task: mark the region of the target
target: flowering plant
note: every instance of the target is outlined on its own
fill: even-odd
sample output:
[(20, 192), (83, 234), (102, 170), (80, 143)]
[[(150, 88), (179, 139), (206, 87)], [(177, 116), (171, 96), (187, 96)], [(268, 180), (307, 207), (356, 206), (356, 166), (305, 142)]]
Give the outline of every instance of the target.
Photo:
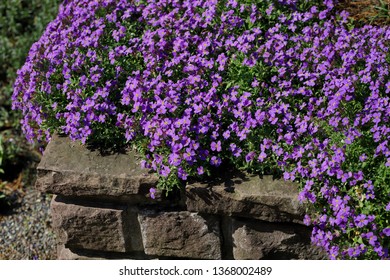
[(387, 258), (390, 241), (390, 158), (389, 97), (390, 29), (371, 26), (352, 28), (345, 12), (337, 13), (332, 0), (315, 1), (295, 0), (262, 1), (250, 0), (150, 0), (146, 1), (104, 0), (64, 1), (57, 18), (49, 24), (41, 39), (32, 47), (25, 65), (19, 70), (13, 97), (13, 108), (23, 111), (22, 127), (29, 140), (49, 141), (52, 133), (60, 132), (75, 140), (109, 146), (132, 144), (144, 155), (143, 165), (158, 172), (161, 177), (159, 188), (169, 190), (192, 177), (197, 178), (211, 174), (212, 170), (226, 164), (253, 172), (281, 173), (286, 180), (300, 183), (300, 200), (311, 202), (318, 211), (305, 219), (305, 223), (313, 226), (312, 241), (326, 250), (331, 258)]

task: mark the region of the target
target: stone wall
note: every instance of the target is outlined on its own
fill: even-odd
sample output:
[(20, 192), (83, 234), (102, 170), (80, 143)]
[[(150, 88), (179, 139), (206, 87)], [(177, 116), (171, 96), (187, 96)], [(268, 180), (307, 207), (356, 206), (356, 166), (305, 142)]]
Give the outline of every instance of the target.
[(157, 177), (152, 173), (139, 167), (136, 155), (130, 152), (119, 154), (102, 154), (98, 151), (90, 150), (63, 137), (54, 137), (48, 146), (38, 167), (38, 177), (36, 185), (40, 191), (54, 194), (51, 206), (52, 223), (58, 239), (58, 259), (321, 259), (325, 257), (320, 250), (310, 245), (310, 235), (311, 229), (302, 224), (305, 209), (297, 200), (297, 189), (290, 184), (280, 180), (275, 180), (270, 176), (232, 176), (209, 183), (190, 183), (182, 193), (172, 193), (167, 197), (158, 193), (155, 200), (148, 197), (149, 189), (156, 185)]

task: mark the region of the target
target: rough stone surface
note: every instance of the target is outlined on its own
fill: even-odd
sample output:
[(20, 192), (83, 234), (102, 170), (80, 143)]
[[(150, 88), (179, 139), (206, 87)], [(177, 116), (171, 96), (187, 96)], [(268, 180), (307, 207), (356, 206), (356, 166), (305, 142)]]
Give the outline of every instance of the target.
[(294, 227), (288, 224), (282, 224), (253, 221), (244, 221), (232, 218), (231, 229), (232, 235), (233, 255), (234, 259), (280, 259), (323, 259), (324, 255), (319, 249), (310, 245), (310, 229), (304, 226), (295, 225)]
[(271, 176), (265, 176), (261, 178), (257, 176), (242, 178), (234, 178), (218, 184), (208, 185), (200, 183), (191, 184), (186, 187), (186, 200), (187, 210), (193, 212), (227, 215), (234, 216), (254, 218), (271, 222), (293, 222), (302, 223), (303, 217), (305, 212), (303, 207), (297, 199), (298, 194), (297, 189), (293, 184), (280, 180), (273, 180)]
[(140, 167), (134, 153), (102, 155), (99, 151), (93, 151), (76, 142), (73, 142), (66, 137), (53, 136), (53, 138), (46, 148), (44, 155), (37, 169), (38, 176), (36, 187), (43, 192), (69, 196), (81, 197), (83, 196), (102, 197), (106, 196), (120, 198), (124, 198), (134, 195), (144, 195), (148, 193), (151, 186), (155, 186), (157, 180), (157, 176)]
[(51, 202), (52, 224), (57, 236), (59, 259), (230, 259), (317, 259), (326, 258), (322, 252), (310, 245), (310, 229), (302, 224), (306, 208), (297, 201), (298, 191), (296, 185), (279, 180), (275, 180), (270, 176), (259, 177), (241, 174), (237, 177), (233, 174), (221, 175), (229, 179), (216, 179), (212, 184), (196, 183), (188, 185), (185, 190), (170, 193), (168, 197), (159, 191), (155, 200), (146, 197), (150, 188), (157, 184), (157, 176), (139, 167), (136, 156), (131, 153), (105, 155), (62, 137), (55, 136), (47, 148), (38, 169), (37, 187), (43, 192), (56, 194)]
[(203, 217), (195, 213), (191, 213), (186, 211), (178, 212), (163, 212), (159, 213), (146, 211), (139, 214), (139, 218), (145, 251), (146, 255), (152, 255), (170, 257), (201, 259), (221, 259), (221, 250), (220, 229), (218, 220), (214, 217)]
[(67, 249), (63, 244), (57, 246), (57, 254), (58, 260), (102, 260), (105, 258), (93, 257), (85, 256), (71, 251), (68, 247)]
[(157, 259), (155, 258), (151, 258), (143, 254), (143, 252), (137, 252), (128, 254), (128, 253), (109, 252), (101, 251), (95, 251), (80, 249), (72, 249), (66, 248), (63, 244), (57, 245), (57, 259), (62, 260), (117, 260), (121, 259), (132, 260), (136, 260)]
[(55, 196), (52, 201), (51, 206), (53, 227), (57, 234), (58, 242), (65, 245), (69, 248), (81, 249), (98, 250), (112, 252), (120, 252), (143, 251), (143, 249), (139, 226), (136, 213), (125, 207), (105, 208), (95, 206), (93, 207), (73, 204), (62, 200), (59, 196)]

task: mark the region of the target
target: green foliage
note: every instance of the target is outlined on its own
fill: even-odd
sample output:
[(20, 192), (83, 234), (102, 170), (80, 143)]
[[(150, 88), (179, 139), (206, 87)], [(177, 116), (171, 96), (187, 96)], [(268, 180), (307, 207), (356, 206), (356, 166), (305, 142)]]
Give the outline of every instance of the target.
[(52, 20), (57, 13), (60, 0), (4, 0), (0, 2), (0, 63), (1, 67), (0, 72), (1, 81), (7, 80), (7, 82), (16, 77), (16, 70), (22, 65), (33, 42), (37, 41), (48, 23)]
[(374, 5), (374, 10), (375, 12), (371, 15), (368, 18), (371, 24), (376, 22), (380, 22), (389, 23), (390, 21), (390, 4), (388, 0), (379, 0), (377, 5)]
[(11, 101), (12, 87), (16, 76), (16, 72), (24, 62), (31, 46), (34, 42), (38, 40), (46, 26), (57, 14), (60, 0), (2, 0), (0, 3), (0, 135), (3, 139), (2, 150), (2, 163), (15, 161), (20, 153), (26, 145), (23, 137), (20, 136), (20, 129), (19, 125), (20, 115), (16, 112), (11, 110)]
[[(26, 141), (20, 132), (20, 116), (18, 112), (11, 110), (11, 101), (12, 87), (16, 76), (16, 72), (25, 61), (29, 50), (34, 42), (38, 40), (48, 23), (54, 18), (58, 11), (60, 0), (1, 0), (0, 3), (0, 175), (4, 174), (4, 165), (12, 166), (18, 164), (28, 148)], [(7, 202), (7, 196), (1, 190), (5, 184), (0, 181), (0, 202)]]

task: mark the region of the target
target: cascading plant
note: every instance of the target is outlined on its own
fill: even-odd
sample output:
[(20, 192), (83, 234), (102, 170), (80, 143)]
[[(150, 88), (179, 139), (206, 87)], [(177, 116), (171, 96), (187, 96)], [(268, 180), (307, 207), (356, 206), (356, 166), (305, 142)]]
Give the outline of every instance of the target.
[(280, 0), (276, 1), (236, 0), (150, 0), (146, 1), (104, 0), (88, 1), (65, 1), (56, 19), (50, 23), (39, 41), (32, 46), (26, 63), (18, 72), (13, 95), (13, 108), (23, 112), (22, 126), (28, 140), (46, 142), (55, 132), (67, 135), (72, 139), (107, 147), (133, 145), (143, 156), (143, 166), (155, 170), (160, 176), (159, 188), (169, 190), (191, 178), (211, 176), (214, 169), (224, 164), (252, 172), (281, 173), (284, 179), (297, 182), (301, 185), (299, 199), (313, 204), (316, 212), (305, 218), (305, 223), (313, 226), (312, 242), (324, 248), (332, 259), (387, 259), (390, 242), (390, 155), (389, 98), (390, 28), (370, 26), (355, 28), (349, 23), (347, 13), (335, 11), (333, 1)]

